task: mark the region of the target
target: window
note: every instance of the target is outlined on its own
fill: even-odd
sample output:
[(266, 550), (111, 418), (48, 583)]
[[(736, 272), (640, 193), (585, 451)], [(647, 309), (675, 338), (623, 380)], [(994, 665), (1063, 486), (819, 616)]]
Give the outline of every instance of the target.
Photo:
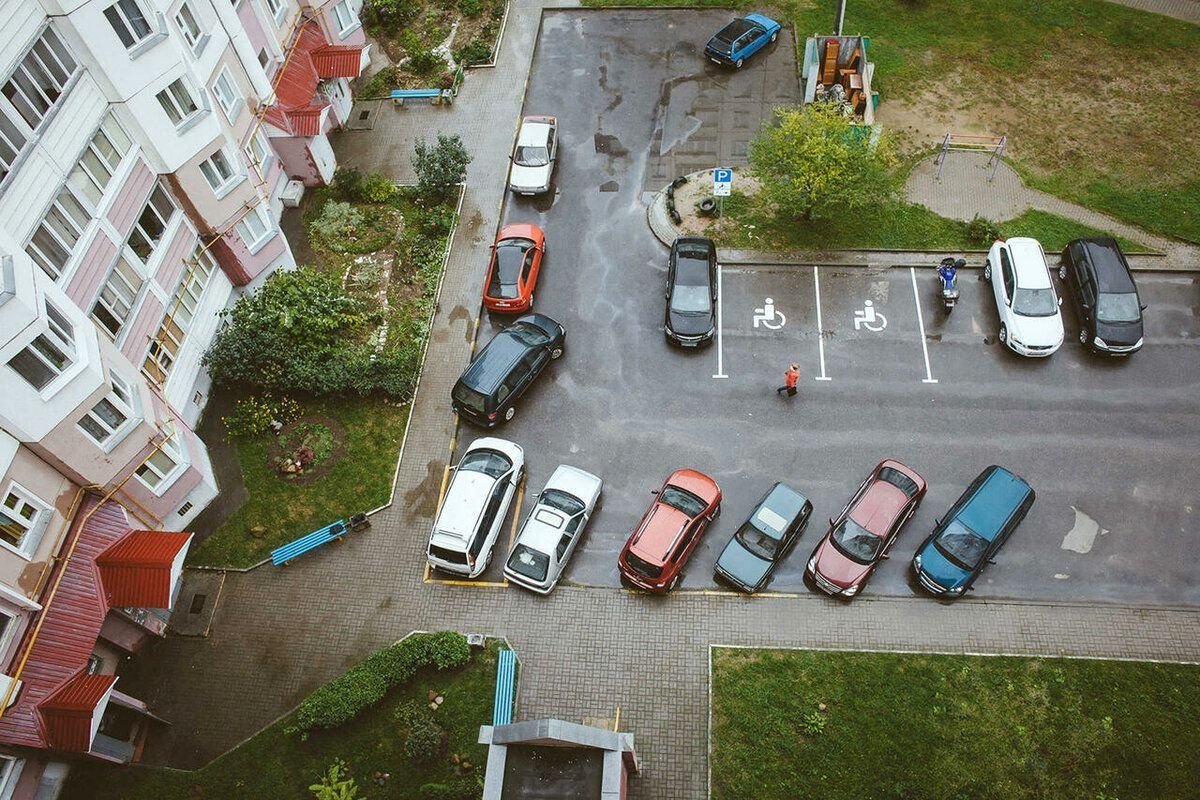
[(223, 69), (213, 86), (213, 91), (226, 117), (231, 123), (236, 121), (242, 110), (242, 96), (227, 69)]
[(265, 71), (272, 60), (266, 48), (262, 48), (258, 53), (257, 58), (260, 65)]
[(153, 452), (137, 469), (135, 473), (139, 480), (149, 488), (157, 493), (165, 490), (167, 481), (174, 476), (183, 461), (182, 452), (174, 434), (163, 440), (162, 446)]
[(134, 0), (119, 0), (104, 10), (104, 14), (123, 45), (128, 49), (148, 38), (153, 31), (144, 14)]
[(73, 325), (56, 309), (47, 302), (46, 309), (47, 313), (48, 329), (36, 337), (31, 343), (9, 360), (8, 364), (31, 385), (39, 391), (61, 374), (73, 363), (75, 351), (73, 337)]
[(128, 243), (131, 250), (144, 262), (148, 260), (164, 234), (165, 230), (175, 211), (175, 206), (163, 188), (161, 184), (156, 184), (142, 212), (139, 216), (129, 237)]
[(95, 675), (100, 674), (104, 664), (104, 660), (97, 654), (91, 654), (88, 658), (85, 671), (89, 675)]
[(99, 129), (85, 148), (79, 159), (79, 164), (71, 173), (68, 179), (70, 184), (94, 206), (98, 206), (111, 179), (122, 159), (128, 152), (131, 146), (130, 139), (111, 114), (106, 116)]
[(273, 153), (266, 135), (260, 126), (245, 147), (245, 151), (251, 164), (255, 166), (260, 174), (266, 174), (273, 158)]
[(0, 798), (11, 797), (24, 766), (24, 759), (19, 759), (12, 756), (0, 754)]
[(174, 18), (183, 38), (193, 53), (197, 55), (203, 50), (208, 38), (201, 28), (199, 22), (188, 5), (184, 3), (180, 7)]
[(200, 111), (197, 104), (182, 78), (174, 81), (156, 95), (167, 116), (177, 128)]
[(152, 379), (161, 384), (167, 377), (177, 356), (208, 281), (214, 269), (214, 263), (210, 254), (201, 250), (198, 244), (189, 262), (180, 285), (168, 306), (167, 312), (154, 339), (150, 344), (142, 369)]
[(333, 7), (334, 16), (337, 22), (340, 36), (344, 36), (360, 23), (353, 9), (351, 8), (349, 0), (343, 0)]
[(112, 387), (112, 391), (108, 396), (100, 400), (91, 410), (80, 419), (78, 425), (99, 444), (103, 446), (114, 442), (114, 438), (136, 414), (133, 408), (133, 390), (125, 381), (113, 372), (110, 376)]
[(256, 206), (238, 223), (239, 233), (248, 248), (253, 252), (260, 248), (271, 236), (272, 228), (265, 203), (261, 203)]
[(15, 112), (14, 116), (30, 131), (35, 130), (62, 94), (69, 80), (75, 73), (78, 67), (68, 49), (52, 28), (47, 28), (17, 65), (12, 74), (0, 89), (0, 93), (5, 99), (4, 112)]
[(142, 276), (122, 254), (118, 258), (105, 282), (102, 286), (92, 309), (92, 316), (114, 340), (118, 337), (123, 326), (130, 316), (132, 308), (144, 282)]
[(285, 0), (266, 0), (266, 5), (275, 21), (278, 24), (286, 13), (287, 7)]
[(49, 508), (14, 482), (8, 488), (0, 505), (0, 543), (26, 556), (30, 556), (35, 551), (50, 516)]
[(223, 149), (218, 149), (207, 159), (199, 164), (200, 168), (210, 186), (219, 197), (226, 193), (224, 190), (230, 187), (239, 176), (235, 174), (230, 160)]
[(51, 278), (56, 279), (61, 275), (92, 217), (69, 187), (63, 187), (55, 198), (41, 223), (34, 233), (26, 247), (26, 252)]

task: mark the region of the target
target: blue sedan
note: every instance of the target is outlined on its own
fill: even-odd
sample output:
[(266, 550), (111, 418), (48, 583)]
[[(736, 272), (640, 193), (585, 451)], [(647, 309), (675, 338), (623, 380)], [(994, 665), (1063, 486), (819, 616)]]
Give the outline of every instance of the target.
[(743, 18), (735, 19), (712, 37), (706, 45), (705, 53), (708, 58), (718, 64), (741, 68), (746, 60), (776, 40), (781, 29), (781, 24), (761, 14), (753, 13)]

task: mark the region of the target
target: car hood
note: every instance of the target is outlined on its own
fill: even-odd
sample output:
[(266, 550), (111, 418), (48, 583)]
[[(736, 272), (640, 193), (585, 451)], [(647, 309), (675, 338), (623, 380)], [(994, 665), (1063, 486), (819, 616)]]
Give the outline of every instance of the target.
[(1118, 346), (1132, 346), (1143, 338), (1143, 325), (1141, 321), (1130, 323), (1105, 323), (1097, 320), (1095, 326), (1095, 335), (1101, 339), (1107, 344)]
[(1017, 338), (1022, 344), (1040, 346), (1051, 346), (1061, 343), (1064, 335), (1064, 329), (1061, 315), (1057, 312), (1050, 316), (1042, 317), (1028, 317), (1012, 314), (1013, 329), (1010, 334)]
[(763, 579), (771, 565), (769, 561), (763, 559), (750, 552), (734, 537), (729, 541), (716, 562), (716, 567), (733, 581), (749, 590), (755, 589)]
[(524, 167), (514, 163), (511, 168), (509, 184), (514, 187), (527, 188), (541, 188), (547, 186), (550, 177), (551, 165), (539, 167)]
[(668, 318), (671, 329), (679, 335), (692, 336), (706, 334), (714, 328), (714, 321), (712, 313), (682, 314), (668, 310)]
[(815, 566), (815, 571), (831, 582), (846, 588), (856, 583), (863, 578), (869, 569), (869, 565), (864, 565), (850, 559), (841, 553), (831, 541), (827, 535), (819, 547), (817, 553), (817, 562)]
[(953, 589), (960, 585), (969, 577), (969, 573), (947, 559), (942, 554), (931, 541), (917, 553), (921, 559), (920, 571), (924, 573), (930, 580), (947, 589)]

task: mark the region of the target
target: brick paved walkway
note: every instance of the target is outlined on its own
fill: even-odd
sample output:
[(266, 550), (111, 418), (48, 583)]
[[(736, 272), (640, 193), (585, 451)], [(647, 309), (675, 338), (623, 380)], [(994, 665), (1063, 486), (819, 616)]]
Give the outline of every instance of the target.
[(707, 665), (709, 643), (829, 648), (1028, 654), (1200, 661), (1200, 614), (1187, 610), (996, 603), (968, 599), (950, 607), (927, 600), (861, 598), (848, 606), (813, 596), (748, 599), (685, 592), (668, 598), (650, 598), (613, 590), (562, 587), (544, 600), (513, 589), (453, 587), (421, 584), (424, 547), (455, 426), (445, 396), (468, 357), (473, 321), (479, 305), (480, 262), (498, 222), (509, 149), (541, 12), (539, 0), (515, 0), (498, 70), (476, 71), (458, 104), (451, 110), (416, 106), (400, 111), (384, 108), (373, 135), (350, 132), (339, 143), (344, 159), (367, 169), (383, 167), (402, 180), (416, 130), (458, 132), (476, 157), (432, 335), (432, 346), (418, 392), (394, 505), (374, 517), (372, 530), (288, 567), (228, 576), (208, 639), (168, 638), (133, 662), (135, 692), (175, 725), (151, 741), (147, 761), (189, 768), (203, 765), (287, 711), (306, 694), (372, 651), (414, 629), (446, 628), (508, 636), (524, 660), (518, 717), (608, 717), (620, 705), (622, 727), (635, 733), (645, 770), (630, 792), (634, 798), (701, 798), (706, 789)]
[(1107, 0), (1111, 2), (1151, 13), (1170, 17), (1194, 24), (1200, 25), (1200, 0)]

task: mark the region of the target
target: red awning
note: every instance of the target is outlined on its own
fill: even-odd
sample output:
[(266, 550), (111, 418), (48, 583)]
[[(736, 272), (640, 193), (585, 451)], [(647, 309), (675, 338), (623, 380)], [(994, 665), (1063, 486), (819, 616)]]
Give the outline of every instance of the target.
[(350, 78), (359, 77), (361, 64), (363, 47), (329, 46), (320, 48), (312, 53), (312, 58), (315, 69), (321, 78)]
[(166, 609), (170, 608), (176, 575), (173, 568), (190, 543), (193, 534), (177, 532), (134, 530), (99, 554), (96, 560), (110, 607), (128, 607)]
[(312, 19), (301, 27), (291, 55), (286, 62), (275, 86), (276, 103), (267, 110), (265, 117), (271, 124), (294, 136), (315, 136), (321, 133), (322, 113), (330, 101), (316, 93), (321, 79), (358, 77), (364, 47), (332, 46), (317, 19)]
[(48, 697), (39, 707), (47, 744), (56, 749), (87, 753), (92, 741), (92, 723), (97, 706), (117, 681), (116, 675), (91, 675), (81, 672)]

